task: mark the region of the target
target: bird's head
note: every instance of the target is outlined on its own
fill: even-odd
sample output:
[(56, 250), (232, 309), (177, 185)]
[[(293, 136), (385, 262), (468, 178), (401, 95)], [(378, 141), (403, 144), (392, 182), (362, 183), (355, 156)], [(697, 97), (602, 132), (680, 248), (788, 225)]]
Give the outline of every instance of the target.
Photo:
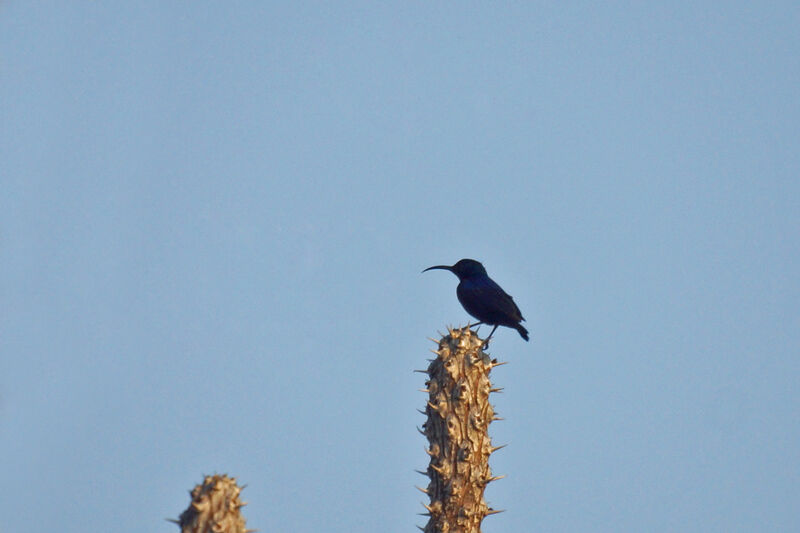
[(427, 268), (422, 272), (435, 269), (441, 269), (453, 272), (461, 280), (475, 276), (484, 276), (488, 274), (481, 263), (472, 259), (462, 259), (452, 266), (448, 266), (440, 265)]

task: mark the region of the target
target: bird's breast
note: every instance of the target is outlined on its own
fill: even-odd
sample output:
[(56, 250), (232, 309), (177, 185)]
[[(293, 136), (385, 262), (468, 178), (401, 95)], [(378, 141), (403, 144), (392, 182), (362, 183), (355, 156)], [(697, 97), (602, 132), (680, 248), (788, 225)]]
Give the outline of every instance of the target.
[(472, 316), (482, 321), (486, 321), (490, 318), (487, 315), (487, 303), (486, 298), (487, 287), (483, 284), (469, 279), (465, 279), (457, 286), (457, 296), (464, 309)]

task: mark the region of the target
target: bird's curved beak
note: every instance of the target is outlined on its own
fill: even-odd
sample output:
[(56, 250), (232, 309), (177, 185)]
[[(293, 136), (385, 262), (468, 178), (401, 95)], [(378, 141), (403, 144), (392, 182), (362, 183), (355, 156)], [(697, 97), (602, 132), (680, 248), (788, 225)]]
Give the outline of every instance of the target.
[(425, 269), (421, 272), (423, 273), (430, 270), (437, 269), (447, 270), (452, 272), (453, 271), (451, 266), (439, 265), (437, 266), (433, 266)]

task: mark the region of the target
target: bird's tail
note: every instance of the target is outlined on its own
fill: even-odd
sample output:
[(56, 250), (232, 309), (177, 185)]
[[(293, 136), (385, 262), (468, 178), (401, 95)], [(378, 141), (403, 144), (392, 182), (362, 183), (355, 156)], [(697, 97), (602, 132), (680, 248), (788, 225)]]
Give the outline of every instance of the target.
[(515, 327), (521, 336), (525, 341), (529, 341), (529, 339), (528, 330), (521, 325), (522, 324), (517, 324)]

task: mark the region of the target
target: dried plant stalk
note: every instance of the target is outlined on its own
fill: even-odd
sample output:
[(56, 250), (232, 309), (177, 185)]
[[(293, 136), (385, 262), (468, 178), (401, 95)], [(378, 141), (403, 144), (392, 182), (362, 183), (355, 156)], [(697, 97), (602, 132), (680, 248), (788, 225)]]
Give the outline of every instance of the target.
[(239, 496), (241, 489), (236, 483), (236, 479), (223, 475), (206, 476), (202, 484), (198, 485), (190, 492), (192, 499), (189, 506), (181, 515), (177, 522), (183, 533), (247, 533), (245, 521), (239, 510), (247, 503), (240, 501)]
[(427, 387), (429, 398), (425, 412), (427, 420), (423, 426), (429, 445), (430, 462), (427, 471), (430, 482), (425, 492), (430, 498), (430, 504), (425, 506), (430, 517), (423, 531), (427, 533), (480, 533), (481, 523), (487, 515), (499, 512), (489, 508), (484, 500), (484, 489), (489, 482), (494, 481), (489, 466), (489, 456), (494, 450), (487, 429), (496, 416), (488, 398), (493, 389), (488, 376), (492, 368), (502, 363), (490, 359), (483, 349), (483, 341), (470, 329), (464, 328), (451, 331), (440, 340), (435, 359), (429, 364)]

